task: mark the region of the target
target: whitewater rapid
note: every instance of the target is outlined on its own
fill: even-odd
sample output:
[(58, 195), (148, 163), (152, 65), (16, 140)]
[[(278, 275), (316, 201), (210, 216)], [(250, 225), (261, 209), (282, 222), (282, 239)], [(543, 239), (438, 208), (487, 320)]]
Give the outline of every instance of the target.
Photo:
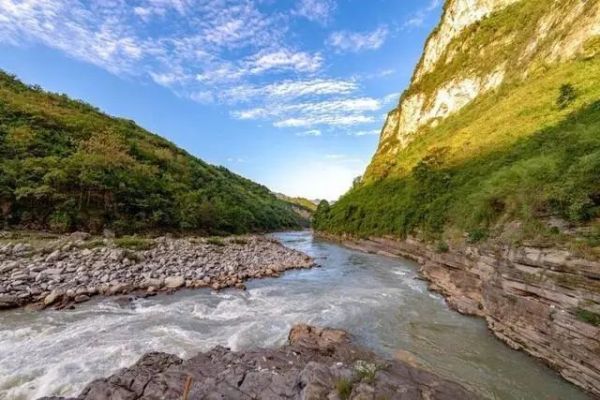
[(0, 399), (13, 400), (31, 399), (51, 395), (75, 396), (91, 380), (108, 375), (119, 368), (131, 365), (143, 354), (150, 351), (161, 351), (188, 357), (219, 344), (236, 350), (258, 347), (278, 346), (284, 343), (290, 326), (301, 322), (347, 329), (357, 337), (358, 341), (389, 357), (408, 355), (414, 362), (439, 374), (462, 383), (488, 399), (519, 400), (541, 399), (568, 400), (587, 399), (586, 395), (532, 358), (508, 348), (489, 333), (482, 320), (460, 315), (447, 307), (441, 297), (428, 291), (425, 283), (418, 279), (415, 264), (409, 261), (361, 253), (313, 238), (310, 232), (293, 232), (274, 235), (285, 244), (314, 256), (321, 268), (288, 272), (281, 277), (249, 282), (247, 291), (230, 290), (215, 292), (207, 289), (182, 291), (170, 296), (163, 295), (130, 303), (110, 298), (98, 298), (70, 311), (29, 312), (17, 310), (0, 313)]

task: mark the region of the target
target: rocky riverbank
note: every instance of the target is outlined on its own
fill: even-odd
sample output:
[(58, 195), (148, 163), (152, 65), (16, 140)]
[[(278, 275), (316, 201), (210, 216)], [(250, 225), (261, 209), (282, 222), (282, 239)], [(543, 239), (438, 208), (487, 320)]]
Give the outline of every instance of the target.
[(434, 247), (410, 238), (404, 241), (382, 238), (356, 239), (322, 235), (326, 239), (334, 240), (354, 249), (391, 256), (401, 256), (416, 260), (420, 265), (420, 272), (430, 283), (430, 289), (442, 293), (451, 307), (462, 313), (484, 317), (493, 333), (513, 348), (522, 350), (546, 362), (568, 380), (600, 397), (600, 262), (587, 260), (563, 250), (527, 247), (515, 248), (491, 244), (485, 247), (466, 246), (441, 252)]
[[(120, 370), (109, 378), (96, 380), (87, 386), (75, 400), (142, 399), (249, 399), (301, 399), (305, 400), (388, 399), (469, 400), (477, 397), (457, 384), (448, 381), (399, 361), (384, 360), (371, 352), (352, 343), (348, 334), (342, 330), (324, 329), (299, 324), (290, 331), (288, 344), (279, 349), (262, 349), (237, 353), (222, 347), (218, 347), (206, 353), (201, 353), (188, 360), (183, 360), (173, 355), (158, 353), (145, 354), (134, 366)], [(46, 400), (60, 400), (60, 398), (46, 398)]]
[(131, 294), (146, 296), (162, 292), (170, 292), (183, 288), (198, 288), (209, 287), (215, 290), (231, 287), (244, 288), (243, 282), (249, 279), (277, 276), (284, 271), (297, 268), (311, 268), (315, 262), (309, 257), (297, 251), (285, 247), (275, 240), (260, 236), (221, 238), (186, 238), (180, 239), (165, 237), (150, 239), (131, 238), (127, 239), (93, 238), (84, 233), (76, 233), (70, 236), (35, 239), (25, 242), (10, 240), (0, 245), (0, 309), (26, 306), (36, 310), (48, 307), (63, 308), (86, 301), (97, 295), (109, 296)]

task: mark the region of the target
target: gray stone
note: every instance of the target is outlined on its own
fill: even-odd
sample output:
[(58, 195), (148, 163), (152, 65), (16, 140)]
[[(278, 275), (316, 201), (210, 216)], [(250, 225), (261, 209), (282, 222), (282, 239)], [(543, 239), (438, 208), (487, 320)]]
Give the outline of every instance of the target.
[(47, 306), (49, 306), (56, 302), (63, 294), (62, 291), (57, 290), (53, 290), (50, 294), (46, 296), (44, 300), (44, 304)]
[(71, 239), (75, 241), (84, 241), (88, 240), (91, 236), (89, 233), (85, 232), (73, 232), (70, 236)]
[(112, 231), (108, 229), (104, 229), (103, 232), (103, 237), (109, 239), (115, 238), (115, 233)]
[(182, 287), (185, 283), (185, 279), (181, 276), (174, 276), (172, 277), (168, 277), (164, 280), (166, 288), (174, 289)]
[(12, 295), (4, 294), (0, 294), (0, 309), (4, 309), (17, 307), (19, 305), (17, 297)]
[(32, 246), (30, 244), (26, 243), (16, 243), (12, 249), (12, 253), (16, 255), (21, 255), (28, 252), (32, 250)]
[(84, 294), (80, 294), (75, 297), (74, 300), (77, 303), (81, 303), (89, 300), (90, 298), (90, 297)]
[[(180, 399), (187, 380), (191, 378), (191, 389), (189, 399), (233, 399), (247, 400), (254, 399), (294, 399), (315, 400), (338, 399), (336, 383), (343, 377), (352, 377), (353, 390), (348, 400), (395, 398), (411, 400), (427, 399), (432, 400), (472, 400), (478, 398), (459, 385), (395, 360), (386, 360), (352, 343), (344, 332), (305, 326), (299, 326), (292, 329), (288, 344), (279, 349), (260, 349), (246, 352), (236, 353), (220, 346), (185, 361), (175, 356), (162, 353), (147, 353), (132, 367), (120, 370), (110, 377), (92, 382), (77, 396), (81, 400), (114, 399)], [(357, 359), (386, 367), (378, 372), (372, 383), (352, 374), (352, 367)]]
[(0, 274), (6, 273), (11, 271), (17, 267), (18, 265), (18, 263), (14, 261), (12, 262), (8, 262), (3, 265), (0, 265)]

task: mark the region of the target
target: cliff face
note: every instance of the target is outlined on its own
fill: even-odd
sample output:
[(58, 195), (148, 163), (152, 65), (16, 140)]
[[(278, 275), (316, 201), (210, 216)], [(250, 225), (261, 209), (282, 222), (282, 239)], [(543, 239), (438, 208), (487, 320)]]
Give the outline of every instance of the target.
[(344, 244), (366, 251), (413, 258), (420, 263), (423, 276), (430, 282), (430, 288), (444, 295), (449, 305), (462, 313), (484, 317), (493, 333), (513, 348), (525, 351), (543, 360), (558, 371), (566, 379), (599, 396), (600, 390), (600, 321), (590, 324), (581, 308), (596, 304), (596, 311), (600, 311), (600, 262), (592, 262), (565, 251), (530, 247), (514, 248), (503, 246), (453, 248), (441, 253), (417, 240), (411, 239), (400, 241), (381, 238), (348, 241)]
[(388, 173), (393, 165), (398, 163), (394, 159), (418, 134), (438, 125), (445, 119), (459, 111), (479, 97), (504, 85), (526, 84), (529, 75), (552, 63), (566, 62), (584, 54), (591, 38), (600, 34), (600, 9), (598, 0), (447, 0), (440, 24), (429, 38), (410, 85), (403, 95), (397, 108), (391, 111), (382, 131), (378, 150), (367, 172), (367, 178), (377, 178)]

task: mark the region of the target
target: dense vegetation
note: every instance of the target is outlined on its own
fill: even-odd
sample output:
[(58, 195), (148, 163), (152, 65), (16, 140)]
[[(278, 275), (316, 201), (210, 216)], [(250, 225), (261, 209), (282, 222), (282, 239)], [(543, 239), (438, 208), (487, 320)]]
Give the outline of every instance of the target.
[(277, 194), (277, 197), (296, 207), (300, 210), (307, 213), (311, 214), (315, 212), (317, 207), (317, 203), (308, 199), (301, 197), (292, 197), (282, 194)]
[(94, 232), (107, 228), (123, 233), (157, 230), (182, 230), (209, 233), (237, 233), (272, 230), (299, 226), (301, 220), (288, 204), (280, 200), (266, 188), (234, 174), (222, 167), (214, 167), (190, 155), (164, 139), (144, 130), (131, 121), (109, 117), (90, 105), (23, 84), (14, 77), (0, 71), (0, 225), (66, 231), (83, 228)]
[[(497, 91), (482, 96), (460, 111), (433, 127), (423, 128), (406, 148), (377, 154), (362, 184), (354, 188), (333, 205), (321, 203), (313, 221), (316, 229), (338, 234), (414, 236), (437, 242), (441, 250), (447, 241), (466, 240), (474, 243), (492, 237), (510, 242), (531, 242), (550, 245), (562, 243), (600, 256), (600, 84), (592, 77), (600, 76), (599, 40), (592, 39), (586, 45), (585, 55), (566, 63), (529, 63), (535, 67), (517, 66), (525, 76), (510, 69), (505, 82)], [(539, 18), (544, 2), (533, 0), (519, 3), (473, 26), (449, 45), (452, 62), (440, 62), (438, 67), (411, 90), (430, 91), (444, 79), (449, 70), (464, 68), (466, 74), (492, 63), (510, 61), (507, 40), (494, 53), (484, 43), (495, 43), (497, 37), (511, 37), (520, 46), (526, 42), (519, 27), (532, 32), (522, 24), (538, 25), (530, 20), (519, 21), (515, 12)], [(387, 149), (400, 148), (396, 143), (386, 143)], [(555, 4), (570, 5), (570, 1), (564, 0)]]

